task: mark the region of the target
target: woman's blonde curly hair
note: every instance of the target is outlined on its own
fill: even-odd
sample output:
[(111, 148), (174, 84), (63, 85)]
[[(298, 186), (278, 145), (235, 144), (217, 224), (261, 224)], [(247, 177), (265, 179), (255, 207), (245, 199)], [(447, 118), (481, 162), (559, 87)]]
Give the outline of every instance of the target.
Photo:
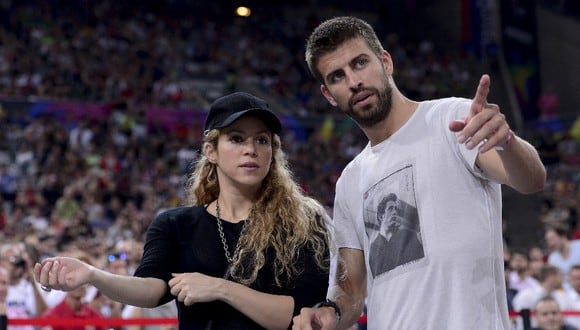
[[(321, 270), (328, 270), (330, 263), (329, 251), (330, 247), (330, 234), (326, 212), (321, 204), (309, 197), (305, 196), (302, 190), (294, 180), (285, 155), (281, 148), (280, 136), (273, 134), (272, 143), (273, 159), (269, 171), (262, 184), (262, 188), (250, 214), (248, 222), (239, 240), (239, 256), (232, 265), (231, 276), (241, 283), (248, 285), (256, 281), (259, 270), (264, 266), (267, 250), (272, 247), (275, 254), (273, 269), (276, 284), (280, 287), (302, 271), (297, 265), (298, 252), (302, 247), (307, 246), (314, 251), (315, 262)], [(220, 191), (215, 165), (202, 153), (186, 183), (187, 204), (192, 205), (207, 205), (217, 199)], [(208, 143), (217, 149), (219, 129), (214, 129), (205, 134), (204, 145)]]

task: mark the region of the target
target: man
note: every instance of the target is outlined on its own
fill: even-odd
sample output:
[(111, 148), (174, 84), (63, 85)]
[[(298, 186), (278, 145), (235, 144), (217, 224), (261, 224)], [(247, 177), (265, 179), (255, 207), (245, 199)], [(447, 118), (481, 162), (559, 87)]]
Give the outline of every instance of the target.
[[(334, 218), (341, 270), (336, 280), (337, 285), (329, 289), (328, 301), (317, 304), (318, 308), (305, 308), (294, 319), (294, 329), (344, 329), (355, 322), (367, 300), (368, 327), (372, 329), (509, 329), (501, 231), (501, 184), (506, 184), (523, 194), (542, 190), (546, 179), (546, 172), (535, 149), (512, 132), (498, 106), (486, 103), (491, 80), (486, 74), (482, 77), (473, 101), (455, 98), (418, 102), (408, 99), (398, 90), (393, 77), (394, 68), (390, 53), (384, 50), (371, 26), (362, 20), (351, 17), (337, 17), (324, 22), (316, 28), (307, 41), (306, 59), (312, 73), (321, 83), (322, 94), (332, 104), (356, 121), (369, 140), (369, 144), (343, 171), (336, 187)], [(370, 240), (377, 229), (368, 226), (368, 215), (376, 200), (391, 193), (403, 194), (416, 200), (418, 226), (424, 252), (423, 256), (376, 274), (370, 270)], [(398, 252), (384, 250), (383, 257), (390, 258), (389, 254)]]
[[(572, 302), (572, 306), (569, 310), (580, 311), (580, 265), (575, 265), (571, 267), (568, 276), (568, 280), (567, 293), (570, 298)], [(576, 327), (580, 327), (580, 316), (569, 316), (565, 319), (568, 323)]]
[(561, 269), (564, 275), (565, 282), (567, 280), (568, 273), (573, 265), (580, 264), (580, 240), (570, 240), (570, 234), (567, 226), (561, 225), (550, 225), (545, 229), (544, 236), (549, 253), (547, 263), (554, 265)]
[[(57, 305), (45, 311), (41, 317), (45, 319), (60, 319), (64, 318), (73, 319), (103, 319), (102, 315), (93, 309), (87, 304), (82, 301), (83, 298), (86, 292), (86, 286), (82, 286), (74, 290), (67, 292), (64, 299)], [(86, 326), (52, 326), (52, 330), (81, 330), (86, 329)], [(94, 329), (99, 329), (103, 330), (108, 328), (103, 326), (91, 327)]]
[(507, 301), (508, 311), (514, 311), (513, 302), (514, 297), (517, 295), (518, 291), (515, 289), (509, 286), (510, 277), (511, 271), (509, 264), (509, 261), (505, 261), (504, 264), (504, 272), (506, 284), (506, 295)]
[(562, 287), (563, 281), (562, 273), (560, 269), (552, 265), (547, 264), (541, 269), (539, 277), (539, 286), (535, 287), (531, 287), (518, 291), (512, 302), (515, 311), (520, 311), (524, 309), (532, 310), (540, 299), (545, 296), (552, 296), (558, 302), (559, 306), (566, 310), (573, 309), (573, 305), (572, 300)]
[[(404, 212), (404, 202), (398, 198), (396, 194), (392, 193), (380, 200), (378, 207), (378, 213), (377, 217), (379, 222), (380, 228), (379, 235), (371, 242), (369, 262), (372, 273), (375, 276), (388, 271), (398, 266), (424, 257), (424, 251), (420, 239), (420, 232), (415, 224), (417, 218), (415, 211), (413, 216)], [(384, 251), (391, 251), (385, 255)]]
[[(9, 285), (7, 290), (6, 303), (7, 312), (6, 314), (8, 318), (20, 318), (24, 319), (29, 318), (34, 318), (40, 315), (47, 307), (46, 303), (40, 292), (36, 284), (32, 282), (30, 276), (31, 272), (29, 267), (31, 260), (24, 243), (20, 242), (8, 242), (0, 245), (0, 266), (2, 266), (8, 271), (9, 279)], [(15, 326), (13, 325), (8, 327), (9, 330), (33, 330), (32, 326), (25, 325), (21, 326)]]
[(0, 330), (7, 330), (7, 309), (6, 300), (9, 283), (9, 274), (7, 269), (1, 266), (0, 267)]
[(539, 282), (534, 278), (530, 275), (529, 264), (529, 258), (528, 251), (521, 249), (515, 249), (511, 254), (510, 262), (510, 266), (512, 270), (510, 274), (509, 281), (509, 287), (521, 291), (525, 289), (539, 286)]
[(538, 301), (535, 307), (535, 316), (537, 327), (534, 327), (533, 330), (574, 330), (578, 329), (574, 327), (565, 323), (562, 316), (559, 305), (555, 299), (549, 296), (544, 297)]

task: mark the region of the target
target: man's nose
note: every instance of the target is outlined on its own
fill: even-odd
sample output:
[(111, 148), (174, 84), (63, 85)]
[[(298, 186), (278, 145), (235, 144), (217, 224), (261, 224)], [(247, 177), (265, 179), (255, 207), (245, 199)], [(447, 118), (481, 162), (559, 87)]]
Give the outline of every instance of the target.
[(346, 73), (346, 77), (347, 81), (348, 84), (351, 89), (357, 89), (361, 87), (363, 83), (361, 78), (359, 74), (352, 70), (348, 70)]

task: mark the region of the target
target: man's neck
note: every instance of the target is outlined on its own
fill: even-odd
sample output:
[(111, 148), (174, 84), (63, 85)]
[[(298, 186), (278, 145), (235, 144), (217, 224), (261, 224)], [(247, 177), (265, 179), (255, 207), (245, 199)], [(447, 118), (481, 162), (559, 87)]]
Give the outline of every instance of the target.
[(369, 140), (372, 146), (379, 144), (389, 138), (408, 122), (418, 107), (420, 102), (413, 101), (406, 98), (403, 95), (399, 94), (400, 99), (394, 103), (390, 114), (382, 121), (371, 127), (361, 127)]
[(563, 258), (566, 259), (568, 258), (570, 253), (570, 248), (568, 240), (567, 242), (563, 243), (559, 251)]

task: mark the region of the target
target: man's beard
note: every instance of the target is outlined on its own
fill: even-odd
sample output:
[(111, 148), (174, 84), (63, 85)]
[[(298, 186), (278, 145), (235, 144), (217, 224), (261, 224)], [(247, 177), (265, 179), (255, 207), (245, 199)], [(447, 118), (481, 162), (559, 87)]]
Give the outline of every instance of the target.
[(376, 104), (369, 104), (364, 107), (358, 112), (355, 111), (352, 102), (349, 102), (348, 107), (344, 112), (361, 126), (364, 127), (371, 127), (382, 121), (390, 114), (392, 106), (392, 96), (393, 90), (387, 81), (383, 90), (379, 91), (378, 89), (370, 87), (366, 88), (362, 87), (353, 92), (353, 96), (362, 91), (369, 91), (376, 95), (377, 95), (378, 100)]

